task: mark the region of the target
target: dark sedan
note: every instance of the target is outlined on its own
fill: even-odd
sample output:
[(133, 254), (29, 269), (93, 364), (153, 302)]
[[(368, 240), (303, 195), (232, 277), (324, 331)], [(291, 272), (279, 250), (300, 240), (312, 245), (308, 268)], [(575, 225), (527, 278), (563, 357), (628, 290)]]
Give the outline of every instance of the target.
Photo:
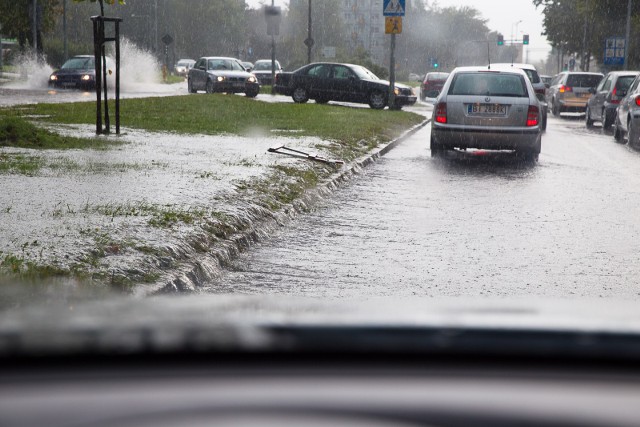
[[(333, 63), (313, 63), (302, 67), (293, 72), (285, 72), (276, 74), (275, 91), (280, 94), (291, 96), (296, 103), (303, 103), (313, 98), (316, 103), (325, 103), (332, 100), (367, 104), (374, 109), (383, 109), (388, 103), (389, 82), (381, 79), (364, 67), (358, 65)], [(417, 98), (410, 87), (400, 84), (395, 84), (395, 102), (392, 108), (397, 110), (406, 105), (412, 105), (416, 102)]]
[[(95, 76), (95, 61), (93, 55), (79, 55), (71, 58), (64, 63), (61, 68), (50, 75), (49, 82), (49, 86), (63, 88), (77, 88), (85, 90), (94, 90), (96, 85)], [(108, 72), (112, 72), (113, 67), (111, 61), (107, 58), (107, 64)]]
[(188, 72), (188, 92), (195, 93), (199, 90), (203, 90), (209, 93), (221, 92), (228, 93), (244, 93), (248, 97), (255, 97), (259, 94), (260, 86), (256, 77), (252, 74), (246, 71), (240, 61), (234, 58), (222, 57), (202, 57), (196, 63)]

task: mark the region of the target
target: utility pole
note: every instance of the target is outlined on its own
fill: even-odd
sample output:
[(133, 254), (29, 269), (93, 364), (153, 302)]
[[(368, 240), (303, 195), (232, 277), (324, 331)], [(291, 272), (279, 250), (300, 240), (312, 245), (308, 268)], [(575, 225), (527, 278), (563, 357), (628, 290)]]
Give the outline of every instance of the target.
[(587, 58), (586, 51), (587, 26), (587, 1), (589, 0), (585, 0), (584, 5), (585, 3), (584, 15), (585, 13), (584, 20), (583, 29), (582, 52), (581, 67), (582, 71), (588, 71), (588, 64), (585, 64)]
[(158, 47), (158, 0), (155, 0), (154, 5), (154, 52), (157, 57)]
[(628, 0), (627, 10), (626, 33), (625, 39), (624, 62), (624, 70), (629, 70), (628, 63), (628, 54), (630, 46), (630, 34), (631, 16), (632, 4), (632, 0)]
[(63, 0), (63, 58), (65, 62), (68, 58), (68, 51), (67, 30), (67, 0)]
[[(271, 50), (271, 95), (275, 95), (276, 94), (275, 89), (275, 67), (276, 55), (275, 48), (276, 50), (275, 39), (275, 34), (272, 33), (271, 38), (271, 45), (272, 43)], [(272, 8), (275, 8), (275, 0), (272, 0), (271, 3)]]
[(37, 39), (37, 0), (33, 0), (32, 4), (33, 10), (32, 30), (33, 44), (34, 53), (37, 57), (38, 44)]
[(307, 46), (308, 50), (307, 61), (309, 63), (311, 63), (312, 53), (311, 54), (313, 44), (312, 41), (312, 0), (308, 0), (308, 41)]

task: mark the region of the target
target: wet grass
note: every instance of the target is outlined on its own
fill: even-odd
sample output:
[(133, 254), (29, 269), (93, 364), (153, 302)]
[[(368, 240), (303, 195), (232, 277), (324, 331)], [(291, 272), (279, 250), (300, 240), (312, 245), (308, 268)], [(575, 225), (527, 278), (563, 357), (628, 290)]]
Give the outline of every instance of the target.
[(62, 136), (36, 126), (24, 118), (14, 115), (7, 115), (0, 111), (0, 147), (12, 147), (36, 149), (67, 149), (96, 148), (103, 149), (118, 142), (110, 140), (81, 138)]
[[(351, 108), (334, 105), (275, 103), (264, 103), (241, 96), (218, 94), (196, 94), (188, 96), (166, 97), (121, 100), (121, 115), (123, 126), (148, 130), (194, 134), (222, 134), (255, 135), (256, 130), (262, 130), (265, 135), (273, 135), (272, 129), (289, 136), (294, 129), (297, 136), (313, 136), (334, 141), (347, 150), (344, 155), (351, 157), (362, 153), (364, 148), (375, 146), (379, 143), (390, 140), (409, 127), (422, 121), (423, 117), (416, 114), (400, 111), (379, 111), (366, 108)], [(31, 115), (46, 116), (41, 119), (53, 123), (76, 124), (90, 124), (95, 122), (95, 107), (93, 103), (81, 103), (28, 105), (0, 110), (5, 115)]]

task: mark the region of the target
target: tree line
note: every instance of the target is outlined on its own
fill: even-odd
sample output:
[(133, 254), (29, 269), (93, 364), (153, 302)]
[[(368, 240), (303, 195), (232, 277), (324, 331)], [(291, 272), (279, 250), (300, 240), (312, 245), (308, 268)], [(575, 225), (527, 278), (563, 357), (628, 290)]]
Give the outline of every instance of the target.
[[(604, 66), (605, 44), (606, 39), (612, 37), (625, 37), (628, 1), (619, 0), (533, 0), (533, 4), (543, 12), (544, 33), (556, 52), (560, 52), (567, 57), (573, 56), (576, 61), (576, 69), (588, 71), (593, 61), (601, 68), (621, 68), (613, 66)], [(629, 68), (633, 69), (640, 66), (640, 35), (638, 21), (640, 21), (640, 1), (632, 2), (630, 43), (628, 53)]]
[[(105, 15), (123, 18), (120, 34), (140, 47), (155, 53), (160, 60), (170, 58), (170, 64), (180, 58), (195, 58), (207, 55), (233, 56), (250, 62), (271, 56), (271, 37), (267, 35), (267, 26), (263, 10), (249, 8), (244, 0), (128, 0), (123, 4), (105, 5)], [(495, 39), (495, 34), (489, 30), (479, 11), (468, 7), (439, 7), (437, 3), (426, 0), (407, 0), (402, 34), (397, 37), (396, 59), (400, 73), (414, 72), (423, 74), (434, 70), (432, 59), (436, 58), (440, 69), (448, 69), (460, 65), (482, 64), (487, 62), (487, 55), (497, 55), (494, 46), (488, 54), (486, 41)], [(65, 12), (68, 55), (92, 53), (92, 31), (91, 16), (101, 14), (98, 2), (71, 0), (36, 0), (38, 11), (38, 46), (40, 51), (55, 68), (63, 63), (63, 5)], [(321, 60), (321, 49), (326, 46), (336, 47), (335, 61), (360, 63), (385, 76), (387, 63), (374, 63), (365, 47), (351, 44), (349, 35), (354, 30), (348, 27), (340, 13), (344, 0), (313, 0), (312, 16), (314, 45), (312, 51), (314, 60)], [(291, 0), (283, 11), (279, 34), (276, 38), (277, 57), (287, 69), (293, 69), (307, 62), (307, 46), (308, 0)], [(17, 38), (22, 50), (34, 45), (32, 38), (32, 0), (0, 0), (0, 10), (9, 12), (0, 14), (4, 35)], [(389, 38), (381, 28), (380, 35), (388, 60)], [(162, 39), (164, 35), (171, 35), (172, 43), (165, 47)]]

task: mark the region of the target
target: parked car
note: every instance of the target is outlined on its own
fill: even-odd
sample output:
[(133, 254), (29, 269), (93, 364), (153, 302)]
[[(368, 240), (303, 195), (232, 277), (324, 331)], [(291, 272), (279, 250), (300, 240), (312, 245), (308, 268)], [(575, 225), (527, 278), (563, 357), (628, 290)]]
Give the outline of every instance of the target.
[[(388, 103), (388, 94), (390, 82), (382, 80), (366, 68), (358, 65), (337, 63), (311, 63), (292, 72), (283, 72), (276, 75), (275, 91), (280, 94), (291, 96), (296, 103), (304, 103), (313, 98), (316, 103), (325, 103), (331, 100), (368, 104), (372, 109), (383, 109)], [(390, 108), (399, 109), (403, 106), (414, 104), (417, 99), (411, 87), (396, 83), (395, 88), (395, 104)]]
[(175, 69), (176, 74), (185, 77), (187, 76), (188, 72), (194, 65), (196, 61), (191, 59), (180, 59), (175, 65), (174, 69)]
[(421, 100), (424, 101), (428, 98), (437, 98), (441, 90), (449, 75), (449, 73), (443, 72), (431, 72), (426, 74), (421, 85), (421, 89), (420, 94)]
[(535, 67), (531, 64), (511, 63), (498, 63), (494, 64), (491, 64), (491, 68), (508, 68), (510, 67), (522, 69), (524, 71), (531, 82), (541, 107), (541, 113), (542, 117), (541, 126), (543, 131), (546, 130), (548, 107), (545, 97), (547, 87), (546, 86), (540, 77)]
[(226, 57), (202, 57), (196, 63), (193, 68), (188, 71), (188, 92), (194, 93), (201, 89), (209, 93), (219, 92), (234, 93), (244, 93), (248, 97), (255, 97), (259, 94), (260, 86), (256, 77), (245, 70), (240, 61), (234, 58)]
[[(272, 61), (269, 59), (265, 59), (256, 61), (252, 71), (262, 85), (272, 85)], [(276, 59), (275, 64), (275, 74), (279, 74), (283, 71), (280, 64)]]
[(615, 119), (616, 110), (621, 100), (626, 94), (629, 87), (634, 80), (640, 73), (636, 71), (616, 71), (608, 73), (602, 80), (596, 88), (590, 90), (591, 95), (587, 103), (585, 118), (587, 127), (592, 126), (594, 121), (600, 121), (603, 128), (607, 129), (611, 127)]
[(460, 67), (455, 69), (448, 78), (434, 108), (430, 142), (432, 156), (438, 156), (448, 149), (459, 148), (463, 149), (472, 148), (503, 150), (514, 150), (526, 159), (536, 160), (541, 150), (541, 107), (527, 74), (519, 68)]
[(604, 76), (600, 73), (580, 72), (562, 72), (554, 77), (547, 92), (547, 101), (551, 106), (553, 115), (558, 116), (564, 112), (585, 112), (588, 100), (591, 94), (590, 89), (597, 87), (599, 83)]
[(640, 144), (640, 76), (637, 76), (633, 81), (629, 87), (626, 95), (620, 102), (614, 116), (614, 129), (613, 133), (614, 137), (617, 142), (623, 142), (626, 134), (630, 146), (638, 147)]
[(253, 70), (254, 66), (254, 64), (248, 61), (241, 61), (242, 66), (244, 67), (246, 71), (250, 72)]
[[(95, 60), (93, 55), (79, 55), (71, 58), (65, 62), (59, 70), (55, 71), (50, 75), (48, 83), (50, 87), (69, 88), (76, 88), (86, 90), (94, 90), (96, 86), (95, 67)], [(114, 67), (113, 61), (109, 58), (106, 58), (108, 72), (113, 73)]]

